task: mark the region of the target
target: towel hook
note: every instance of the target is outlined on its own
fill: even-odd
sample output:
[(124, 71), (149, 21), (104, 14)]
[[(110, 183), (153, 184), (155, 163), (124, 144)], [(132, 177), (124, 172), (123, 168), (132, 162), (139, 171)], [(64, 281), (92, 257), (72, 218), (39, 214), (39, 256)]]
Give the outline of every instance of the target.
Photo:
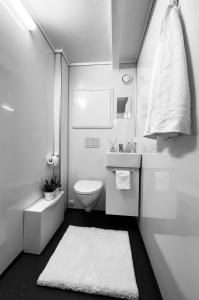
[(179, 0), (170, 0), (170, 5), (175, 5), (177, 8), (179, 5)]

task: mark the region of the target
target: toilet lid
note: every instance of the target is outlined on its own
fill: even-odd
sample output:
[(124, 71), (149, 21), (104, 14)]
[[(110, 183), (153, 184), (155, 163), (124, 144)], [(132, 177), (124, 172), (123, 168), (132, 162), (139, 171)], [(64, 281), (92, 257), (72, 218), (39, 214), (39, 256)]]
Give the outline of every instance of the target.
[(93, 193), (97, 191), (102, 188), (102, 183), (101, 181), (91, 180), (80, 180), (79, 182), (78, 180), (74, 186), (74, 190), (78, 193), (85, 194), (89, 194)]

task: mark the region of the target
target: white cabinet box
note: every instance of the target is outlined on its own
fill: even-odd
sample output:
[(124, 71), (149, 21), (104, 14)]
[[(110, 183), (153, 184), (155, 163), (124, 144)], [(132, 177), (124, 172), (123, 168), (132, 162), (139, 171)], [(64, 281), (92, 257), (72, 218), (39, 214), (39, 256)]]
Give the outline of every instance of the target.
[[(141, 162), (141, 154), (133, 153), (125, 153), (111, 152), (107, 152), (105, 157), (106, 175), (106, 214), (118, 215), (125, 216), (138, 216), (139, 212), (139, 182)], [(125, 190), (116, 188), (116, 170), (126, 170), (130, 172), (130, 189)]]
[(64, 201), (63, 196), (64, 192), (62, 190), (52, 201), (48, 201), (43, 198), (38, 201), (24, 210), (24, 252), (29, 253), (36, 254), (40, 254), (54, 234), (63, 221), (64, 219)]

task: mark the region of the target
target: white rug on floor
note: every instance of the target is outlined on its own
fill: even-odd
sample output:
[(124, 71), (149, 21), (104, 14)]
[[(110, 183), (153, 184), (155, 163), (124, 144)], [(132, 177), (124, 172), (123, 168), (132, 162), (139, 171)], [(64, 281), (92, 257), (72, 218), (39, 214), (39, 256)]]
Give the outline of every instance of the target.
[(70, 225), (50, 259), (47, 265), (39, 277), (37, 283), (39, 285), (84, 292), (109, 296), (126, 299), (138, 299), (138, 290), (136, 282), (130, 246), (128, 233), (127, 231), (109, 230), (94, 228), (71, 226)]

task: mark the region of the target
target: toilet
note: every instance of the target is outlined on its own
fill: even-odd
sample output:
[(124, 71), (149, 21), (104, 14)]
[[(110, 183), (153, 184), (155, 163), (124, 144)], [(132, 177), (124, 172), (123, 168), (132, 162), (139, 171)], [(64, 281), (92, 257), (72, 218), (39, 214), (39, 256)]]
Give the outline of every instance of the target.
[(77, 198), (80, 201), (84, 208), (86, 212), (90, 212), (95, 205), (96, 205), (102, 189), (103, 184), (101, 181), (93, 180), (80, 180), (75, 183), (74, 188)]

